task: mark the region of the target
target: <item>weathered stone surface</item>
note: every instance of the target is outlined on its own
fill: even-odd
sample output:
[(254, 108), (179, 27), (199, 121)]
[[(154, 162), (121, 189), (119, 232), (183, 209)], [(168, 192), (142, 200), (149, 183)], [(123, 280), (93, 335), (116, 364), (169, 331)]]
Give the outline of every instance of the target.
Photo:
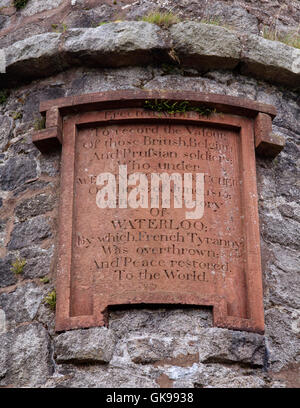
[(4, 246), (5, 241), (6, 237), (6, 227), (8, 219), (0, 219), (0, 245)]
[(59, 43), (60, 37), (61, 35), (58, 33), (46, 33), (30, 37), (22, 41), (17, 42), (11, 47), (5, 49), (6, 57), (6, 61), (8, 66), (12, 66), (18, 62), (23, 61), (37, 60), (42, 57), (52, 57), (56, 54)]
[(300, 83), (300, 50), (277, 41), (271, 41), (259, 36), (249, 35), (245, 40), (242, 53), (242, 61), (246, 63), (242, 70), (243, 73), (249, 74), (265, 78), (275, 83), (282, 83), (291, 84), (292, 78), (294, 81), (294, 87), (298, 86)]
[(268, 362), (269, 370), (274, 372), (279, 371), (284, 367), (287, 368), (291, 364), (299, 364), (300, 362), (299, 333), (300, 335), (300, 316), (299, 309), (294, 309), (286, 307), (278, 306), (265, 311), (267, 344), (269, 351)]
[(209, 2), (205, 5), (204, 20), (211, 20), (216, 22), (221, 25), (227, 25), (238, 31), (250, 33), (255, 34), (259, 34), (258, 25), (258, 19), (253, 15), (252, 15), (246, 10), (238, 5), (233, 4), (229, 4), (219, 1), (215, 1)]
[(13, 119), (7, 116), (0, 115), (0, 150), (4, 149), (6, 146), (9, 140), (10, 136), (13, 126)]
[(37, 166), (35, 161), (24, 157), (19, 158), (11, 158), (6, 161), (0, 168), (1, 175), (0, 182), (0, 188), (6, 191), (10, 191), (37, 177)]
[[(88, 27), (90, 28), (98, 26), (99, 23), (113, 21), (115, 12), (112, 6), (108, 4), (102, 4), (97, 7), (89, 9), (79, 9), (77, 8), (68, 14), (68, 15), (64, 20), (65, 24), (69, 27), (76, 28)], [(83, 6), (83, 4), (75, 4), (78, 6)]]
[(165, 370), (166, 374), (173, 383), (173, 388), (194, 388), (192, 387), (201, 388), (263, 388), (267, 385), (262, 375), (260, 376), (253, 372), (249, 371), (241, 371), (234, 368), (228, 368), (218, 364), (208, 365), (195, 363), (192, 367), (185, 368), (183, 367), (170, 367)]
[(238, 362), (242, 364), (248, 364), (251, 366), (265, 366), (265, 358), (266, 350), (264, 342), (264, 336), (258, 334), (220, 329), (212, 328), (205, 331), (199, 340), (199, 353), (200, 361), (204, 362), (222, 362), (227, 363)]
[(184, 90), (188, 90), (192, 89), (195, 91), (204, 92), (208, 92), (221, 94), (225, 94), (227, 88), (222, 84), (221, 84), (216, 81), (208, 79), (204, 79), (201, 77), (184, 77), (176, 75), (172, 75), (160, 76), (156, 76), (155, 78), (144, 84), (144, 89), (151, 90), (149, 89), (158, 90), (162, 89), (175, 90), (181, 89)]
[(59, 43), (61, 34), (57, 33), (46, 33), (36, 35), (15, 43), (11, 46), (5, 49), (6, 61), (7, 66), (6, 71), (12, 80), (16, 77), (21, 76), (29, 78), (39, 77), (49, 75), (60, 70), (61, 62), (59, 56)]
[(97, 65), (104, 66), (116, 66), (142, 64), (148, 63), (153, 61), (151, 53), (159, 51), (166, 50), (166, 45), (163, 39), (163, 34), (158, 26), (144, 22), (122, 22), (118, 23), (111, 23), (103, 25), (93, 29), (72, 29), (67, 32), (63, 48), (68, 54), (74, 54), (77, 58), (84, 55), (85, 63), (97, 61)]
[(277, 243), (276, 245), (269, 246), (269, 252), (267, 260), (267, 265), (268, 271), (266, 274), (265, 279), (268, 292), (268, 306), (276, 305), (287, 306), (297, 309), (300, 303), (300, 278), (299, 274), (300, 266), (300, 261), (298, 255), (298, 250), (280, 247)]
[(145, 373), (145, 369), (140, 369), (136, 366), (132, 367), (105, 367), (94, 365), (89, 365), (80, 367), (70, 366), (65, 367), (61, 365), (58, 368), (57, 375), (48, 380), (44, 387), (48, 388), (120, 388), (150, 388), (157, 387), (155, 380), (148, 370)]
[(9, 345), (8, 342), (8, 336), (0, 332), (0, 346), (1, 350), (0, 357), (0, 384), (3, 377), (5, 377), (6, 374), (8, 369), (7, 362), (7, 357)]
[(49, 152), (46, 157), (42, 155), (40, 158), (40, 162), (41, 174), (44, 174), (51, 177), (55, 177), (59, 176), (60, 164), (61, 152), (59, 151), (57, 152)]
[(140, 88), (144, 83), (152, 78), (152, 71), (150, 68), (138, 67), (128, 67), (126, 68), (104, 69), (100, 71), (86, 68), (78, 70), (77, 72), (73, 74), (71, 81), (71, 85), (67, 91), (66, 96), (90, 93), (94, 92), (115, 90), (122, 89), (133, 89), (138, 87)]
[(115, 345), (115, 338), (113, 332), (105, 328), (91, 328), (86, 330), (74, 330), (59, 335), (55, 340), (55, 353), (57, 362), (64, 362), (81, 363), (90, 362), (107, 363), (111, 360)]
[(0, 306), (4, 311), (6, 315), (7, 323), (7, 327), (12, 328), (16, 323), (27, 322), (32, 321), (35, 317), (37, 313), (39, 307), (42, 301), (44, 296), (43, 287), (39, 287), (34, 283), (27, 283), (27, 284), (20, 286), (13, 292), (0, 294)]
[(1, 8), (8, 7), (10, 6), (11, 2), (11, 0), (1, 0), (0, 2), (0, 6)]
[[(157, 362), (163, 360), (167, 360), (173, 358), (178, 354), (183, 354), (178, 349), (178, 344), (176, 344), (176, 339), (170, 336), (166, 337), (157, 336), (144, 336), (138, 337), (131, 339), (130, 338), (126, 341), (127, 347), (128, 352), (131, 359), (134, 363), (138, 363), (145, 364)], [(185, 354), (196, 354), (197, 352), (196, 347), (190, 347), (191, 351)]]
[[(162, 30), (156, 25), (141, 21), (125, 22), (109, 23), (93, 28), (84, 28), (70, 29), (62, 34), (58, 33), (39, 34), (17, 42), (5, 49), (7, 74), (1, 77), (14, 83), (25, 78), (32, 78), (46, 76), (63, 70), (70, 66), (83, 64), (84, 65), (113, 67), (133, 65), (144, 65), (148, 63), (170, 61), (175, 50), (182, 64), (195, 66), (202, 71), (219, 68), (226, 69), (233, 69), (242, 61), (242, 72), (250, 74), (265, 79), (295, 87), (299, 85), (300, 69), (300, 50), (276, 41), (271, 41), (253, 34), (247, 36), (221, 26), (190, 21), (179, 23), (172, 26), (167, 30)], [(241, 9), (236, 7), (236, 22), (240, 19), (239, 14)]]
[(20, 249), (25, 247), (31, 244), (39, 243), (45, 239), (51, 237), (51, 229), (48, 222), (48, 219), (43, 216), (39, 216), (15, 225), (11, 235), (11, 238), (8, 247), (11, 250)]
[[(7, 327), (6, 322), (6, 318), (5, 311), (2, 309), (0, 309), (0, 334), (2, 334), (6, 332)], [(0, 376), (1, 378), (1, 373)], [(0, 364), (1, 366), (1, 362)]]
[[(43, 325), (44, 326), (51, 337), (52, 337), (58, 334), (55, 331), (55, 310), (52, 309), (46, 302), (42, 301), (40, 304), (39, 308), (36, 315), (35, 320)], [(55, 289), (53, 285), (52, 286), (51, 281), (47, 284), (44, 284), (43, 289), (45, 296), (49, 293)], [(43, 301), (45, 298), (44, 296)]]
[(28, 218), (39, 215), (44, 214), (49, 211), (50, 211), (54, 208), (55, 200), (55, 196), (50, 194), (39, 194), (23, 201), (17, 206), (15, 210), (15, 215), (20, 219), (18, 220), (23, 221)]
[(22, 15), (25, 16), (30, 16), (43, 11), (52, 9), (56, 8), (62, 4), (63, 0), (31, 0), (22, 11)]
[(202, 327), (212, 327), (212, 312), (207, 308), (200, 308), (198, 309), (188, 308), (184, 310), (176, 310), (160, 309), (161, 308), (153, 310), (134, 309), (132, 310), (111, 312), (109, 317), (110, 327), (120, 339), (130, 333), (140, 335), (146, 335), (149, 337), (153, 332), (153, 327), (157, 327), (157, 330), (164, 336), (171, 333), (175, 336), (179, 336), (187, 332), (191, 334), (196, 334), (200, 332)]
[(45, 276), (49, 274), (50, 272), (52, 256), (53, 256), (53, 247), (48, 249), (32, 248), (25, 248), (20, 250), (20, 258), (26, 260), (26, 265), (24, 266), (23, 275), (26, 278), (40, 278)]
[(283, 219), (275, 213), (275, 214), (266, 211), (263, 213), (262, 220), (261, 229), (264, 239), (273, 243), (278, 243), (284, 246), (290, 246), (291, 248), (298, 249), (300, 240), (299, 241), (300, 235), (299, 222), (292, 219)]
[(15, 259), (13, 255), (11, 254), (10, 254), (0, 259), (0, 287), (4, 287), (12, 285), (16, 283), (17, 281), (17, 276), (15, 275), (11, 269), (12, 267), (12, 263)]
[(16, 387), (24, 386), (35, 387), (45, 382), (47, 378), (51, 375), (52, 370), (52, 366), (50, 358), (50, 340), (46, 330), (40, 324), (34, 323), (29, 325), (21, 326), (16, 329), (0, 335), (0, 346), (1, 350), (0, 365), (0, 374), (2, 370), (2, 379), (0, 379), (0, 385), (5, 386), (13, 383)]
[(241, 45), (238, 37), (234, 32), (222, 27), (188, 21), (176, 24), (170, 27), (170, 34), (173, 42), (173, 46), (180, 59), (183, 64), (193, 65), (202, 70), (205, 71), (219, 67), (221, 64), (224, 69), (233, 69), (237, 64), (239, 60), (241, 49)]
[(61, 81), (53, 81), (50, 86), (47, 83), (33, 88), (29, 94), (26, 90), (22, 96), (24, 98), (23, 113), (23, 118), (24, 122), (29, 122), (31, 126), (31, 130), (35, 120), (38, 116), (40, 102), (44, 100), (59, 98), (65, 96), (65, 91), (62, 87)]
[(53, 186), (53, 184), (49, 182), (43, 181), (36, 179), (36, 180), (27, 184), (24, 184), (17, 188), (13, 191), (13, 195), (14, 197), (18, 197), (19, 195), (20, 194), (26, 191), (44, 191), (45, 188), (51, 186)]
[(198, 336), (187, 335), (183, 337), (178, 341), (176, 337), (168, 336), (158, 336), (153, 335), (130, 338), (126, 341), (129, 355), (134, 363), (143, 363), (141, 364), (159, 362), (156, 364), (167, 364), (169, 360), (176, 360), (177, 356), (182, 356), (182, 360), (188, 361), (190, 355), (195, 356), (195, 361), (206, 362), (232, 363), (237, 362), (241, 364), (247, 364), (251, 366), (264, 366), (265, 362), (265, 352), (264, 337), (253, 333), (236, 332), (228, 330), (213, 328), (209, 329), (202, 329)]

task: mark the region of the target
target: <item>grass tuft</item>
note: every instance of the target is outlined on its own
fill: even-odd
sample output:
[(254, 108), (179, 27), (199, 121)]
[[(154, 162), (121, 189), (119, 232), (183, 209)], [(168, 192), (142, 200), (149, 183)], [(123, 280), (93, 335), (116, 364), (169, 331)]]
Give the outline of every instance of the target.
[(12, 267), (11, 270), (14, 274), (19, 275), (23, 273), (24, 268), (26, 264), (26, 261), (27, 260), (18, 258), (12, 263)]
[(48, 293), (44, 299), (44, 303), (48, 304), (51, 309), (54, 310), (55, 310), (56, 306), (56, 293), (55, 289)]
[(262, 34), (263, 38), (273, 41), (277, 41), (293, 47), (296, 48), (300, 49), (300, 38), (299, 29), (293, 32), (284, 35), (279, 33), (278, 32), (277, 30), (273, 29), (270, 27), (264, 26)]
[(174, 14), (170, 12), (164, 12), (154, 11), (156, 12), (151, 12), (142, 18), (142, 21), (148, 22), (154, 24), (155, 24), (163, 28), (168, 28), (172, 25), (180, 22), (180, 21), (179, 17)]
[(46, 119), (46, 117), (42, 117), (40, 118), (36, 118), (34, 122), (34, 130), (38, 131), (39, 130), (45, 129)]

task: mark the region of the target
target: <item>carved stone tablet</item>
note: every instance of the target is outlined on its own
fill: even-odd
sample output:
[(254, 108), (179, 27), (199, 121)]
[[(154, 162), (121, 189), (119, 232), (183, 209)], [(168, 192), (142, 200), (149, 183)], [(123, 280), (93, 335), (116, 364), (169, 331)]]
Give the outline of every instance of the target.
[(243, 116), (215, 113), (208, 117), (192, 112), (172, 114), (152, 112), (139, 107), (123, 108), (106, 109), (70, 115), (64, 119), (61, 190), (59, 262), (57, 282), (58, 295), (56, 330), (103, 325), (108, 324), (107, 311), (110, 306), (146, 304), (203, 305), (213, 307), (214, 324), (221, 327), (260, 332), (264, 329), (255, 164), (254, 119)]

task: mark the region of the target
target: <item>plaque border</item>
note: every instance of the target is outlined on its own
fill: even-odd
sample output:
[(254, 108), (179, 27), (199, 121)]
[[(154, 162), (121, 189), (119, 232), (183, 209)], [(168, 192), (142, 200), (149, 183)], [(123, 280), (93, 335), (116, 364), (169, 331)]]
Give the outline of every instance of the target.
[[(164, 118), (159, 118), (154, 115), (151, 121), (160, 123), (167, 120), (178, 123), (210, 124), (226, 127), (239, 132), (241, 138), (243, 186), (243, 214), (245, 215), (244, 228), (247, 259), (245, 268), (247, 292), (247, 314), (250, 318), (244, 319), (227, 315), (226, 298), (213, 296), (205, 298), (182, 294), (150, 294), (146, 292), (137, 292), (129, 304), (182, 304), (212, 306), (214, 326), (259, 332), (263, 332), (264, 328), (260, 258), (258, 222), (258, 218), (254, 146), (253, 125), (251, 119), (225, 114), (220, 115), (215, 115), (209, 118), (195, 116), (187, 120), (184, 116)], [(134, 123), (150, 121), (143, 117), (123, 118), (113, 120), (101, 118), (101, 113), (95, 111), (86, 113), (73, 115), (65, 121), (63, 134), (67, 135), (64, 140), (62, 155), (61, 183), (63, 187), (61, 195), (60, 216), (60, 229), (59, 262), (57, 278), (57, 306), (56, 331), (78, 328), (107, 325), (106, 310), (97, 305), (97, 298), (94, 299), (94, 315), (78, 316), (74, 317), (70, 316), (72, 240), (74, 199), (75, 148), (75, 141), (78, 128), (85, 125), (94, 126), (120, 124), (128, 123), (128, 119)], [(128, 304), (128, 299), (119, 297), (118, 301), (106, 306), (112, 306)]]
[[(71, 97), (41, 102), (40, 111), (46, 118), (46, 129), (33, 133), (33, 142), (42, 152), (46, 152), (62, 144), (61, 193), (59, 223), (59, 251), (56, 284), (57, 290), (56, 331), (107, 325), (106, 309), (88, 316), (70, 316), (71, 271), (74, 175), (75, 165), (75, 139), (78, 128), (83, 126), (116, 124), (131, 122), (155, 122), (168, 121), (172, 123), (209, 124), (226, 127), (239, 132), (241, 138), (243, 187), (243, 200), (245, 219), (244, 228), (245, 228), (247, 263), (246, 272), (247, 318), (228, 316), (226, 298), (213, 296), (206, 298), (182, 294), (170, 295), (166, 302), (166, 294), (139, 293), (130, 304), (162, 304), (204, 306), (211, 306), (213, 310), (213, 326), (260, 333), (264, 333), (264, 317), (259, 226), (256, 183), (255, 150), (263, 154), (267, 151), (271, 151), (271, 156), (280, 152), (284, 145), (283, 141), (270, 136), (272, 120), (276, 113), (275, 107), (244, 99), (214, 94), (202, 94), (186, 92), (177, 92), (115, 91)], [(185, 114), (165, 115), (156, 112), (148, 113), (146, 118), (142, 116), (121, 117), (113, 119), (104, 113), (108, 111), (120, 111), (132, 108), (142, 113), (145, 100), (154, 100), (163, 99), (171, 101), (180, 101), (187, 100), (194, 105), (200, 104), (215, 108), (221, 113), (206, 117), (190, 112), (188, 119)], [(119, 298), (118, 302), (107, 306), (128, 305), (128, 300)], [(96, 301), (93, 309), (97, 309)]]

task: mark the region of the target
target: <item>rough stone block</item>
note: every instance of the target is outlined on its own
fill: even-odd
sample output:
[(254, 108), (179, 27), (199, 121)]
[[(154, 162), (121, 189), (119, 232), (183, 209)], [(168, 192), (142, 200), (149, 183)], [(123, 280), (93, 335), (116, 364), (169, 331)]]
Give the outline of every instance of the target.
[(20, 219), (18, 220), (23, 221), (30, 217), (32, 217), (43, 214), (53, 209), (55, 204), (55, 198), (53, 195), (42, 193), (28, 199), (23, 200), (20, 204), (18, 204), (15, 210), (15, 215)]
[(253, 366), (264, 366), (265, 353), (266, 351), (264, 340), (264, 336), (258, 334), (236, 331), (226, 330), (215, 328), (211, 328), (203, 331), (203, 335), (199, 336), (199, 358), (200, 362), (209, 362), (230, 363), (237, 362)]
[(43, 277), (48, 274), (49, 274), (51, 266), (51, 262), (53, 254), (53, 246), (49, 249), (31, 248), (25, 248), (20, 251), (20, 258), (26, 260), (26, 264), (24, 267), (23, 276), (26, 278), (39, 278)]
[(5, 386), (13, 383), (15, 387), (25, 386), (30, 387), (35, 387), (44, 383), (51, 374), (52, 370), (52, 366), (50, 358), (50, 339), (46, 331), (41, 324), (33, 323), (35, 324), (21, 326), (14, 330), (0, 335), (0, 385)]
[(76, 330), (63, 333), (58, 336), (55, 340), (55, 353), (57, 362), (84, 363), (88, 362), (107, 363), (111, 360), (115, 345), (115, 338), (113, 333), (109, 330), (105, 328), (92, 328), (85, 330)]
[(15, 291), (8, 293), (4, 293), (0, 295), (0, 306), (4, 311), (6, 315), (7, 324), (11, 327), (15, 324), (19, 323), (24, 322), (32, 321), (35, 317), (37, 313), (39, 307), (43, 299), (44, 295), (42, 287), (38, 287), (35, 283), (28, 283), (18, 287)]
[(14, 82), (20, 76), (31, 78), (46, 76), (59, 71), (61, 66), (63, 65), (59, 55), (59, 46), (61, 33), (42, 33), (16, 42), (9, 47), (5, 48), (6, 66), (6, 72)]
[(242, 68), (242, 73), (253, 75), (257, 77), (262, 77), (275, 83), (280, 83), (291, 84), (293, 81), (294, 87), (300, 85), (300, 50), (277, 41), (271, 41), (256, 35), (249, 35), (243, 39), (243, 45), (242, 60), (244, 64)]
[(238, 63), (241, 51), (241, 43), (236, 33), (225, 28), (211, 25), (189, 21), (173, 25), (170, 29), (170, 33), (174, 48), (179, 57), (181, 62), (186, 65), (194, 65), (198, 68), (206, 71), (210, 69), (218, 69), (221, 65), (223, 69), (233, 69)]
[(12, 250), (19, 249), (23, 248), (32, 244), (36, 244), (51, 236), (51, 229), (48, 222), (48, 218), (42, 216), (38, 216), (33, 218), (22, 223), (15, 224), (14, 228), (11, 234), (11, 238), (8, 244), (8, 249)]
[(35, 161), (31, 159), (23, 157), (21, 158), (12, 158), (8, 159), (0, 169), (1, 174), (0, 183), (0, 189), (7, 191), (11, 191), (29, 181), (37, 177), (37, 166)]
[(84, 29), (72, 29), (67, 32), (63, 48), (69, 55), (73, 55), (77, 58), (84, 55), (85, 63), (95, 63), (97, 60), (97, 65), (104, 66), (117, 66), (128, 65), (130, 60), (130, 65), (134, 65), (140, 63), (144, 64), (153, 61), (151, 53), (155, 51), (161, 51), (166, 50), (166, 45), (163, 38), (163, 34), (158, 26), (144, 22), (122, 22), (118, 23), (111, 23), (100, 26), (96, 28)]
[(8, 142), (13, 126), (13, 119), (8, 116), (0, 115), (0, 150), (4, 149), (6, 146)]
[(12, 263), (15, 259), (13, 255), (9, 254), (1, 259), (0, 260), (0, 287), (4, 287), (12, 285), (16, 283), (17, 281), (17, 277), (13, 272), (11, 269), (12, 267)]

